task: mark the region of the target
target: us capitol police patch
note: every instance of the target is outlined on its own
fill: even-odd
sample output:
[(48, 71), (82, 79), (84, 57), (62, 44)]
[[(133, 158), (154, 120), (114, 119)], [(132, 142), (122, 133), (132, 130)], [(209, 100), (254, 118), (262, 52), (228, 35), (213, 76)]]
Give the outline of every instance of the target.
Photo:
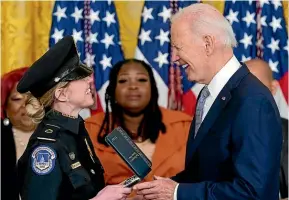
[(44, 175), (48, 174), (53, 170), (55, 166), (56, 152), (50, 147), (43, 145), (41, 145), (34, 149), (31, 156), (32, 168), (34, 172), (38, 175)]

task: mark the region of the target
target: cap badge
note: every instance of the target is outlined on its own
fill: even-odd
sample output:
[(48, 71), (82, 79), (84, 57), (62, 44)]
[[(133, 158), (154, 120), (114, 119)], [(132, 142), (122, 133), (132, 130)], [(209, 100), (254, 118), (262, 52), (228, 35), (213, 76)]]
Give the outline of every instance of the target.
[(58, 77), (57, 76), (54, 80), (55, 82), (59, 82), (60, 78)]

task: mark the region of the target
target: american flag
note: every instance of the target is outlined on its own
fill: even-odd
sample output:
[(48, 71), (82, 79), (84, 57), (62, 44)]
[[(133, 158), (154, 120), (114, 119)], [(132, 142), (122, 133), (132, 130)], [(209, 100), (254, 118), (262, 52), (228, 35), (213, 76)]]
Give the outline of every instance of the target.
[[(49, 44), (53, 45), (65, 35), (72, 35), (78, 48), (81, 60), (89, 66), (94, 67), (95, 88), (97, 92), (97, 111), (102, 111), (105, 106), (104, 95), (105, 97), (105, 91), (108, 84), (109, 74), (112, 66), (117, 62), (124, 59), (123, 53), (121, 48), (120, 41), (119, 25), (114, 4), (112, 1), (56, 1), (54, 6), (51, 30)], [(87, 114), (90, 115), (90, 113), (83, 113), (85, 118)]]
[(288, 119), (288, 36), (283, 11), (282, 2), (277, 0), (271, 1), (268, 0), (256, 1), (249, 0), (251, 1), (226, 1), (225, 5), (224, 14), (231, 24), (238, 42), (238, 47), (234, 48), (234, 53), (240, 61), (244, 61), (258, 57), (267, 61), (273, 73), (274, 78), (280, 82), (280, 89), (275, 96), (275, 99), (279, 108), (281, 116)]

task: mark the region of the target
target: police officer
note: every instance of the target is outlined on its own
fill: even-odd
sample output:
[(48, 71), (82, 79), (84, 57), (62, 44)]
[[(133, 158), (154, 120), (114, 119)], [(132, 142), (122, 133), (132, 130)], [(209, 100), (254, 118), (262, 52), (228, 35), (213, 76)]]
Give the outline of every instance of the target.
[(79, 115), (80, 110), (92, 106), (94, 102), (91, 90), (92, 79), (90, 75), (93, 73), (92, 69), (81, 63), (78, 54), (73, 38), (70, 36), (65, 36), (34, 63), (19, 82), (17, 89), (20, 93), (27, 93), (27, 99), (26, 109), (28, 114), (38, 126), (31, 137), (24, 153), (18, 162), (19, 184), (20, 193), (22, 200), (54, 200), (62, 199), (67, 200), (74, 199), (88, 200), (86, 199), (103, 200), (112, 200), (125, 199), (132, 190), (121, 185), (108, 186), (104, 188), (104, 184), (103, 169), (100, 162), (94, 153), (92, 144), (85, 128), (83, 119)]

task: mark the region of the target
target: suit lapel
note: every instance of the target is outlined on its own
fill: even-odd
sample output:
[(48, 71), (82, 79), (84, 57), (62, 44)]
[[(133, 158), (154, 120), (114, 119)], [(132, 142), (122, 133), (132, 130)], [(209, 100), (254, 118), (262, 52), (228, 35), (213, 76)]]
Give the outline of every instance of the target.
[(244, 64), (231, 78), (221, 91), (215, 100), (208, 113), (207, 114), (200, 127), (195, 138), (194, 139), (195, 127), (195, 116), (192, 124), (188, 141), (186, 159), (186, 165), (188, 165), (194, 153), (199, 145), (203, 139), (208, 133), (210, 129), (222, 111), (226, 106), (230, 100), (231, 98), (231, 90), (238, 86), (239, 83), (246, 74), (250, 73), (248, 69)]
[(220, 114), (227, 104), (231, 98), (231, 95), (227, 88), (224, 88), (215, 100), (213, 104), (205, 118), (202, 123), (199, 129), (195, 138), (194, 139), (195, 126), (192, 128), (190, 136), (190, 140), (193, 141), (190, 148), (189, 147), (190, 152), (190, 156), (187, 158), (190, 160), (194, 152), (202, 140), (209, 131)]
[(195, 115), (191, 124), (190, 130), (187, 143), (186, 156), (186, 164), (184, 165), (187, 165), (189, 160), (192, 160), (190, 159), (191, 157), (193, 152), (191, 151), (192, 145), (190, 144), (193, 144), (194, 138), (195, 122)]

